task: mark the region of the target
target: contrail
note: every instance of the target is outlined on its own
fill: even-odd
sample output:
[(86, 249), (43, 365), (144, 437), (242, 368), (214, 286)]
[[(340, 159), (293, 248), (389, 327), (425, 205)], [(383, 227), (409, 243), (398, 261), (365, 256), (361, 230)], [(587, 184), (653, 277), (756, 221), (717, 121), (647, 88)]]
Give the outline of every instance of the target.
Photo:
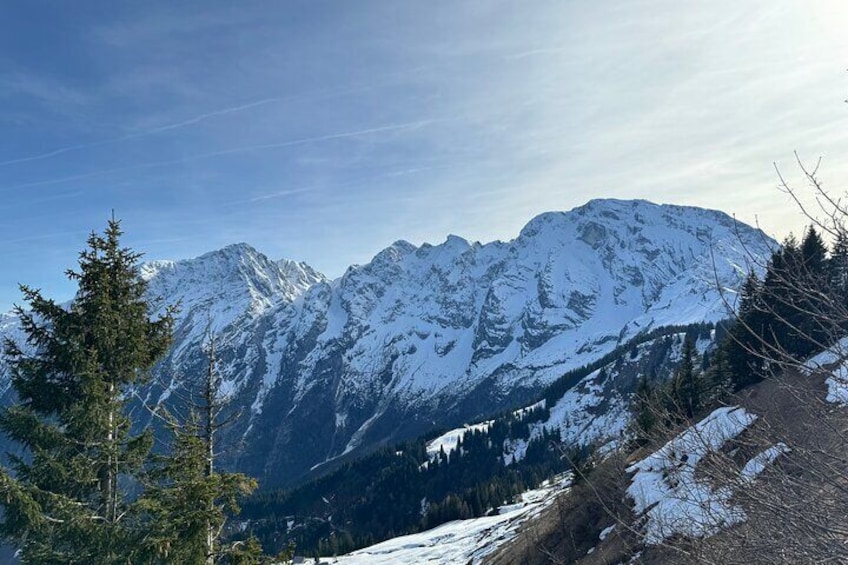
[[(286, 190), (260, 195), (250, 198), (225, 202), (219, 205), (226, 206), (240, 204), (250, 204), (281, 197), (322, 190), (323, 187), (316, 185), (307, 187)], [(374, 175), (368, 177), (372, 180), (382, 178), (389, 178), (410, 175), (425, 171), (452, 168), (461, 164), (446, 164), (440, 165), (426, 166), (386, 172)], [(363, 179), (351, 182), (343, 183), (333, 183), (332, 189), (346, 189), (352, 187), (356, 187), (364, 184)]]
[(356, 137), (376, 133), (408, 129), (417, 129), (433, 123), (436, 120), (421, 120), (419, 121), (402, 123), (376, 127), (339, 133), (266, 144), (262, 144), (240, 147), (213, 152), (189, 157), (177, 160), (174, 162), (181, 162), (252, 151), (287, 147), (332, 140)]
[(510, 61), (519, 60), (540, 55), (548, 55), (563, 52), (568, 49), (565, 47), (551, 47), (549, 48), (541, 48), (528, 50), (509, 54), (503, 57), (504, 60)]
[(3, 192), (24, 188), (53, 185), (119, 172), (149, 169), (185, 163), (234, 154), (256, 151), (289, 147), (333, 140), (364, 136), (369, 134), (419, 128), (430, 124), (438, 120), (421, 120), (419, 121), (388, 125), (370, 128), (272, 143), (238, 147), (211, 152), (193, 155), (176, 159), (143, 163), (135, 165), (105, 169), (55, 179), (51, 179), (20, 184), (4, 188)]
[(236, 106), (208, 112), (180, 122), (157, 127), (135, 135), (128, 136), (121, 139), (130, 139), (155, 134), (196, 124), (210, 118), (230, 114), (274, 103), (289, 99), (294, 97), (272, 97)]
[(336, 97), (363, 91), (373, 90), (392, 83), (395, 79), (418, 71), (420, 69), (413, 69), (407, 72), (390, 75), (389, 80), (385, 80), (371, 84), (332, 89), (324, 89), (309, 93), (303, 93), (284, 96), (271, 97), (239, 105), (211, 111), (180, 121), (155, 127), (127, 135), (86, 143), (70, 145), (42, 153), (28, 156), (0, 161), (0, 167), (43, 160), (67, 153), (129, 141), (195, 125), (212, 118), (240, 112), (271, 104), (305, 98)]
[(182, 128), (197, 124), (211, 118), (238, 112), (286, 100), (293, 97), (273, 97), (241, 105), (208, 112), (186, 120), (160, 126), (137, 133), (88, 143), (71, 145), (60, 148), (43, 153), (4, 161), (0, 161), (0, 167), (16, 164), (43, 160), (63, 154), (90, 148), (108, 145), (145, 137), (168, 131)]
[(303, 188), (284, 190), (261, 195), (246, 199), (230, 201), (222, 204), (224, 205), (230, 205), (255, 203), (267, 200), (314, 191), (310, 188), (305, 187)]

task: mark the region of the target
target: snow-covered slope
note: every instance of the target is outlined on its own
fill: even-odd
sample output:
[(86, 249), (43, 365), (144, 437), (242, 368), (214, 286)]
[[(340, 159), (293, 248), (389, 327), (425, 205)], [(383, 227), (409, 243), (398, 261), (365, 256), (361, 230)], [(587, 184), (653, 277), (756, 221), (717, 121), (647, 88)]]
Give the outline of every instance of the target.
[[(641, 336), (594, 366), (566, 375), (566, 379), (575, 383), (560, 395), (546, 394), (546, 398), (512, 412), (508, 418), (527, 421), (527, 431), (518, 436), (506, 435), (501, 456), (506, 466), (524, 459), (530, 443), (554, 434), (563, 445), (574, 447), (595, 447), (603, 453), (623, 444), (631, 416), (631, 401), (639, 379), (647, 375), (651, 385), (663, 382), (671, 376), (682, 359), (682, 351), (686, 333), (672, 327), (656, 336)], [(457, 449), (467, 433), (488, 431), (497, 420), (487, 420), (473, 425), (466, 424), (448, 431), (430, 440), (425, 446), (431, 460), (443, 452), (448, 456)], [(702, 362), (702, 355), (715, 344), (715, 332), (704, 327), (698, 336), (693, 336), (696, 356), (693, 360), (697, 365)]]
[[(390, 384), (396, 392), (411, 401), (427, 401), (448, 389), (469, 388), (494, 375), (498, 390), (508, 390), (517, 385), (551, 381), (563, 372), (612, 349), (614, 345), (652, 327), (719, 319), (727, 313), (715, 289), (715, 274), (709, 248), (717, 257), (716, 271), (723, 285), (735, 287), (746, 270), (743, 244), (762, 250), (761, 234), (743, 228), (743, 242), (737, 240), (732, 220), (723, 214), (690, 208), (657, 206), (644, 202), (595, 201), (568, 213), (548, 213), (533, 219), (513, 242), (482, 245), (451, 236), (442, 245), (416, 247), (400, 241), (378, 254), (370, 264), (350, 269), (342, 278), (314, 292), (329, 296), (329, 306), (319, 314), (327, 323), (316, 344), (322, 350), (342, 335), (356, 339), (345, 364), (344, 389), (349, 392), (370, 386), (374, 372), (389, 368), (400, 378)], [(306, 378), (297, 389), (309, 386)]]
[(540, 488), (528, 491), (521, 495), (519, 502), (499, 508), (497, 514), (471, 519), (453, 521), (424, 532), (394, 538), (336, 558), (324, 558), (320, 562), (344, 565), (379, 565), (425, 563), (434, 565), (465, 564), (480, 564), (501, 546), (509, 543), (516, 535), (524, 523), (535, 518), (546, 508), (555, 502), (557, 496), (568, 489), (571, 477), (563, 476), (543, 484)]
[(773, 242), (757, 230), (736, 223), (724, 213), (688, 207), (654, 205), (644, 201), (597, 200), (566, 213), (547, 213), (534, 218), (512, 242), (473, 243), (452, 235), (441, 245), (414, 245), (400, 240), (377, 254), (369, 264), (350, 267), (342, 277), (329, 281), (303, 263), (274, 262), (243, 243), (189, 261), (152, 263), (144, 267), (153, 295), (182, 306), (173, 351), (158, 371), (159, 383), (146, 392), (148, 402), (170, 401), (172, 390), (202, 373), (204, 360), (199, 347), (208, 328), (215, 333), (227, 392), (243, 416), (228, 437), (242, 468), (263, 478), (266, 485), (289, 483), (316, 466), (357, 449), (416, 434), (432, 427), (457, 424), (525, 400), (566, 371), (591, 362), (637, 334), (658, 326), (723, 319), (728, 314), (715, 282), (730, 290), (738, 288), (747, 269), (745, 253), (766, 254)]
[(636, 516), (646, 516), (644, 542), (655, 545), (677, 534), (693, 537), (708, 536), (744, 519), (744, 513), (730, 502), (733, 493), (729, 488), (717, 489), (707, 481), (695, 476), (700, 461), (743, 432), (756, 420), (756, 416), (738, 407), (721, 407), (696, 424), (688, 428), (656, 452), (631, 466), (628, 470), (634, 474), (627, 494), (633, 499)]

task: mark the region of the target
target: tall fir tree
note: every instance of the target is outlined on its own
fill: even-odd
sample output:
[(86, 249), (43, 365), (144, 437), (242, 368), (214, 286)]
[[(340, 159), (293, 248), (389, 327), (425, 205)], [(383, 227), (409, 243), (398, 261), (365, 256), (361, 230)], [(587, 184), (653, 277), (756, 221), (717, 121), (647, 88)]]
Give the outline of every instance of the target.
[(120, 488), (138, 477), (153, 442), (150, 434), (132, 435), (126, 410), (131, 388), (144, 382), (152, 365), (167, 349), (171, 341), (172, 311), (152, 320), (145, 294), (147, 285), (139, 275), (139, 254), (120, 245), (120, 223), (112, 218), (103, 234), (92, 233), (79, 257), (79, 270), (66, 272), (79, 288), (69, 308), (43, 297), (39, 290), (21, 286), (28, 308), (16, 308), (27, 344), (6, 340), (5, 353), (18, 403), (0, 413), (0, 430), (26, 450), (24, 457), (10, 456), (13, 471), (0, 470), (0, 505), (4, 509), (0, 534), (19, 548), (22, 563), (106, 564), (131, 562), (133, 548), (137, 546), (136, 508)]
[(671, 405), (670, 410), (675, 411), (687, 419), (691, 419), (701, 408), (699, 385), (695, 371), (694, 360), (696, 352), (693, 339), (687, 336), (684, 340), (681, 352), (681, 360), (675, 372), (672, 382)]
[(828, 264), (829, 281), (832, 289), (841, 296), (848, 298), (848, 234), (844, 231), (840, 230), (835, 237), (832, 247)]
[(793, 277), (793, 287), (797, 289), (796, 297), (798, 326), (794, 329), (798, 335), (795, 348), (791, 353), (798, 358), (806, 357), (813, 352), (828, 347), (833, 339), (839, 336), (838, 324), (839, 320), (832, 315), (834, 306), (827, 254), (827, 249), (821, 237), (814, 227), (810, 226), (806, 233), (800, 249), (803, 264), (796, 274), (786, 273), (788, 277)]
[(641, 445), (647, 443), (652, 436), (659, 421), (660, 413), (660, 407), (657, 401), (657, 395), (652, 385), (649, 381), (647, 375), (640, 376), (635, 390), (632, 410), (633, 414), (632, 423), (632, 429), (636, 444)]
[(762, 295), (762, 285), (755, 273), (751, 271), (742, 287), (736, 320), (727, 332), (721, 346), (728, 367), (733, 388), (737, 390), (762, 379), (762, 362), (761, 358), (763, 347), (761, 337), (765, 332), (765, 316)]
[(758, 336), (761, 341), (763, 353), (770, 359), (782, 353), (797, 350), (799, 335), (795, 329), (800, 322), (797, 289), (793, 288), (793, 277), (797, 277), (799, 270), (804, 268), (800, 247), (794, 236), (790, 235), (784, 241), (780, 250), (775, 251), (767, 267), (762, 287), (761, 314), (763, 320), (761, 332)]

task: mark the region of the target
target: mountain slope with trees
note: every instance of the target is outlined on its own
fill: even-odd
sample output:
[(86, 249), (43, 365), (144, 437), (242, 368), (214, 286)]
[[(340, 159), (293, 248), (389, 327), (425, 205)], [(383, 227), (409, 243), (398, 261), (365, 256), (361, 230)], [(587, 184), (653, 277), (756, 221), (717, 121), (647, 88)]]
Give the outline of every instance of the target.
[[(241, 527), (253, 533), (268, 547), (276, 550), (293, 541), (299, 554), (337, 555), (396, 536), (428, 529), (452, 520), (479, 517), (496, 510), (522, 492), (555, 475), (584, 464), (587, 455), (601, 446), (613, 446), (624, 440), (631, 394), (642, 374), (651, 374), (654, 386), (667, 381), (686, 363), (700, 362), (705, 352), (713, 346), (714, 330), (709, 324), (663, 328), (638, 336), (596, 362), (567, 373), (548, 387), (536, 402), (524, 408), (496, 415), (479, 423), (440, 434), (435, 432), (410, 442), (389, 446), (349, 463), (331, 473), (295, 489), (259, 492), (245, 503)], [(699, 344), (688, 351), (685, 344)]]
[[(719, 344), (701, 366), (683, 361), (667, 383), (653, 386), (641, 380), (633, 403), (632, 444), (580, 472), (578, 484), (562, 499), (561, 512), (547, 515), (534, 527), (536, 537), (519, 539), (492, 558), (492, 563), (580, 563), (589, 565), (633, 559), (646, 563), (799, 563), (841, 562), (848, 558), (844, 546), (846, 496), (845, 430), (848, 414), (844, 400), (845, 377), (848, 286), (843, 275), (846, 253), (844, 223), (826, 224), (834, 236), (830, 245), (823, 243), (821, 223), (809, 228), (800, 242), (790, 236), (764, 266), (762, 277), (752, 273), (745, 284), (738, 314)], [(688, 531), (669, 521), (646, 530), (646, 517), (634, 511), (632, 482), (638, 469), (656, 470), (661, 452), (675, 460), (666, 464), (656, 486), (674, 493), (674, 499), (659, 503), (690, 505), (700, 511), (679, 518), (689, 523)], [(746, 424), (727, 438), (710, 437), (705, 422), (728, 406), (740, 405), (749, 415)], [(657, 538), (656, 530), (700, 532), (696, 535), (670, 534)], [(692, 443), (687, 449), (675, 443), (688, 434)], [(714, 526), (698, 530), (697, 521)], [(697, 456), (698, 446), (711, 446)]]
[[(199, 387), (207, 369), (202, 343), (208, 329), (217, 336), (222, 389), (228, 405), (223, 418), (241, 416), (219, 436), (224, 463), (257, 477), (267, 486), (289, 485), (386, 443), (413, 438), (435, 427), (452, 427), (530, 401), (561, 374), (595, 361), (642, 332), (669, 325), (719, 321), (728, 314), (717, 288), (738, 289), (748, 270), (746, 249), (765, 256), (775, 244), (759, 231), (740, 224), (721, 212), (636, 201), (598, 200), (566, 213), (546, 213), (530, 221), (515, 240), (481, 245), (452, 236), (439, 246), (394, 243), (365, 265), (351, 267), (342, 277), (330, 282), (304, 264), (272, 261), (243, 243), (189, 261), (149, 263), (141, 268), (152, 298), (162, 297), (161, 307), (180, 304), (174, 327), (174, 345), (153, 370), (153, 379), (136, 393), (147, 406), (179, 410), (180, 389)], [(15, 323), (4, 319), (2, 325), (7, 335), (15, 334)], [(139, 426), (158, 422), (139, 418)]]

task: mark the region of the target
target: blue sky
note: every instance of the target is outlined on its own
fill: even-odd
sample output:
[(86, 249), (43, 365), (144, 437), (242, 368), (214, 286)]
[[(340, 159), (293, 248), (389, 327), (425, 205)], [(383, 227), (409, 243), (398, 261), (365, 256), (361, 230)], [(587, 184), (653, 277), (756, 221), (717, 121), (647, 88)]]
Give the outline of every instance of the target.
[(349, 264), (364, 262), (394, 240), (440, 243), (449, 232), (480, 241), (512, 238), (531, 217), (543, 211), (569, 209), (597, 197), (639, 198), (723, 209), (780, 237), (803, 226), (797, 211), (776, 188), (775, 160), (796, 183), (793, 150), (810, 159), (823, 157), (822, 178), (836, 192), (848, 182), (848, 9), (839, 1), (527, 1), (340, 1), (290, 0), (283, 2), (44, 2), (29, 0), (6, 3), (0, 30), (0, 310), (18, 300), (17, 282), (25, 282), (63, 300), (73, 292), (61, 273), (73, 264), (89, 230), (102, 228), (112, 209), (123, 219), (128, 243), (152, 259), (190, 257), (245, 240), (272, 257), (304, 260), (333, 277)]

